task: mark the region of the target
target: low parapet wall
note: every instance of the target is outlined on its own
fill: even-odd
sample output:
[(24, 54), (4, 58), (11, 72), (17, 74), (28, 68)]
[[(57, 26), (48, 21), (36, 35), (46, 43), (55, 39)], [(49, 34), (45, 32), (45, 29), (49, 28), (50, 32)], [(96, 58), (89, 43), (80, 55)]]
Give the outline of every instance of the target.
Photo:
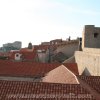
[(100, 54), (100, 49), (98, 48), (83, 48), (83, 52), (95, 54)]

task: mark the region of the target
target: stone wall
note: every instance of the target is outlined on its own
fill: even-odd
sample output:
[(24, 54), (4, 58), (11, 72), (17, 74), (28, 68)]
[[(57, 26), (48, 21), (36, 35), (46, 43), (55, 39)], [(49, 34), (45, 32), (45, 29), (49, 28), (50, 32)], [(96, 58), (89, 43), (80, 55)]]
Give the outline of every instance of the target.
[(64, 53), (68, 58), (73, 56), (76, 50), (78, 50), (78, 45), (79, 45), (78, 41), (76, 42), (75, 42), (63, 45), (59, 46), (56, 51), (57, 53), (60, 52)]
[(85, 75), (91, 75), (98, 76), (99, 75), (100, 77), (100, 49), (88, 48), (84, 48), (83, 51), (76, 51), (75, 54), (75, 59), (78, 66), (80, 76), (83, 72)]
[(85, 25), (83, 32), (82, 41), (82, 50), (84, 51), (76, 51), (75, 54), (75, 60), (78, 65), (79, 71), (80, 76), (82, 74), (89, 75), (93, 75), (97, 76), (98, 74), (100, 77), (100, 27), (96, 27), (93, 25)]
[(83, 52), (86, 52), (92, 54), (100, 54), (100, 49), (98, 48), (83, 48)]

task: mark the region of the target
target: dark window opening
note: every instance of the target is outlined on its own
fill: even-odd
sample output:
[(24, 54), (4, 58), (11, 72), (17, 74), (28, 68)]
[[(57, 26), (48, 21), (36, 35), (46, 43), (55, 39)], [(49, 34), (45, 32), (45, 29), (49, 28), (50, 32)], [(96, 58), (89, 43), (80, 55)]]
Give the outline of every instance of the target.
[(16, 58), (17, 57), (20, 55), (16, 54)]
[(97, 38), (98, 37), (98, 33), (94, 33), (94, 38)]

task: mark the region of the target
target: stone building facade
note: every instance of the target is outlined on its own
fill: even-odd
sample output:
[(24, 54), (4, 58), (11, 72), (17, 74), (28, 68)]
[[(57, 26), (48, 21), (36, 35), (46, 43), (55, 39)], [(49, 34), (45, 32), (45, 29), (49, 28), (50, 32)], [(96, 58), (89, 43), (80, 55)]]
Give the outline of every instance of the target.
[(82, 48), (86, 47), (91, 48), (100, 48), (100, 27), (96, 27), (93, 25), (85, 25), (83, 32), (82, 41)]
[(81, 74), (85, 75), (89, 75), (100, 76), (100, 28), (98, 27), (93, 26), (95, 25), (86, 25), (83, 31), (82, 42), (82, 51), (76, 51), (75, 54), (75, 60), (78, 66), (80, 76)]

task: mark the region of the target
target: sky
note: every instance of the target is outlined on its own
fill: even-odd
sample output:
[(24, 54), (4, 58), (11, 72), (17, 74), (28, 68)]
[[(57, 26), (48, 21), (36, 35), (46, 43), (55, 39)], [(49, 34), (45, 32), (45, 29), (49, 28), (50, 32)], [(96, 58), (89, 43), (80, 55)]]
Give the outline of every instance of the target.
[(27, 47), (27, 46), (30, 41), (33, 45), (38, 44), (39, 44), (42, 42), (49, 41), (55, 39), (61, 39), (66, 40), (70, 35), (72, 39), (74, 39), (82, 36), (82, 32), (84, 25), (95, 25), (96, 27), (100, 27), (100, 0), (0, 0), (0, 43), (0, 47), (5, 43), (17, 41), (21, 41), (22, 43), (22, 47)]

